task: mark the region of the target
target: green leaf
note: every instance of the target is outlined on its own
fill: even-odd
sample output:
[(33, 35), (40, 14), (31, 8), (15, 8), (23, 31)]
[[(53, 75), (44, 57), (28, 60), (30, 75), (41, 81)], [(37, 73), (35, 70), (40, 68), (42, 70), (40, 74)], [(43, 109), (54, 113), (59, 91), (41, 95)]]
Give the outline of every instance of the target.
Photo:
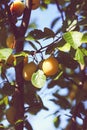
[(83, 64), (84, 64), (84, 55), (82, 51), (78, 48), (76, 51), (75, 56), (75, 60), (79, 61), (78, 62), (78, 63)]
[(73, 20), (73, 21), (70, 25), (66, 30), (69, 31), (71, 31), (75, 29), (77, 24), (77, 20)]
[(2, 49), (0, 49), (0, 59), (6, 60), (11, 53), (12, 53), (12, 49), (6, 48)]
[(32, 53), (32, 51), (29, 51), (25, 50), (14, 54), (14, 57), (18, 58), (16, 57), (22, 57), (20, 58), (25, 57)]
[(43, 11), (47, 9), (48, 7), (48, 5), (44, 3), (42, 3), (40, 7), (41, 10)]
[(1, 65), (0, 68), (0, 74), (1, 76), (2, 67)]
[(5, 128), (3, 124), (0, 124), (0, 130), (4, 130)]
[(22, 121), (23, 123), (23, 119), (18, 119), (15, 123), (15, 125), (17, 125), (21, 123)]
[(58, 127), (60, 122), (59, 117), (55, 117), (53, 121), (54, 122), (54, 126), (57, 128)]
[(0, 105), (4, 105), (2, 104), (7, 105), (8, 105), (8, 97), (6, 95), (4, 98), (0, 100)]
[(86, 57), (87, 55), (87, 49), (83, 48), (81, 50)]
[(45, 84), (46, 80), (46, 76), (45, 76), (43, 71), (42, 70), (38, 70), (37, 72), (32, 75), (31, 81), (33, 85), (37, 88), (42, 88)]
[(25, 36), (25, 40), (28, 41), (33, 41), (35, 38), (31, 35), (29, 34), (26, 38)]
[(33, 22), (29, 24), (28, 28), (33, 28), (31, 29), (37, 28), (37, 25), (34, 20)]
[(64, 46), (60, 47), (57, 48), (61, 51), (67, 52), (70, 51), (71, 45), (68, 43), (67, 42)]
[(86, 33), (84, 34), (83, 35), (81, 41), (81, 42), (86, 43), (87, 43), (87, 33)]
[(6, 97), (8, 96), (4, 97), (3, 101), (4, 99), (4, 104), (7, 105), (8, 105), (8, 97)]
[(46, 4), (50, 4), (51, 0), (44, 0), (45, 5)]
[(0, 101), (0, 105), (4, 104), (4, 100), (2, 98)]
[(83, 35), (81, 32), (76, 31), (73, 31), (65, 33), (63, 37), (67, 43), (68, 43), (75, 49), (76, 49), (81, 46), (82, 42), (81, 40)]

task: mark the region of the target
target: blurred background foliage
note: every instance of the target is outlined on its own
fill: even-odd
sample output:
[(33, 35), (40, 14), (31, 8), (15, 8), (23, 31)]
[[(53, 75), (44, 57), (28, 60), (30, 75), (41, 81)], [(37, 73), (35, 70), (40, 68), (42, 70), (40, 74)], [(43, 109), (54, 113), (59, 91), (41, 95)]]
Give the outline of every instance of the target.
[[(40, 10), (42, 11), (47, 10), (49, 5), (56, 5), (58, 10), (58, 16), (54, 19), (53, 19), (51, 24), (50, 22), (50, 28), (44, 27), (44, 30), (42, 30), (36, 29), (37, 26), (35, 22), (31, 23), (30, 23), (26, 37), (23, 38), (25, 46), (27, 41), (29, 44), (33, 49), (36, 55), (32, 57), (32, 49), (23, 53), (23, 57), (24, 56), (26, 52), (29, 56), (29, 60), (33, 60), (37, 63), (44, 59), (46, 56), (51, 54), (55, 56), (58, 61), (60, 66), (59, 69), (58, 73), (54, 76), (50, 77), (47, 77), (46, 81), (46, 85), (44, 95), (45, 97), (45, 92), (47, 91), (52, 94), (52, 98), (48, 100), (51, 101), (55, 104), (59, 106), (59, 109), (55, 111), (51, 114), (55, 115), (55, 118), (53, 122), (55, 127), (56, 128), (60, 128), (59, 127), (61, 120), (61, 116), (60, 111), (63, 110), (70, 110), (70, 114), (69, 115), (65, 114), (68, 118), (68, 122), (66, 127), (65, 130), (86, 130), (87, 128), (87, 107), (86, 103), (87, 99), (87, 33), (87, 1), (85, 0), (41, 0)], [(12, 31), (8, 17), (8, 14), (6, 6), (8, 5), (9, 6), (11, 2), (10, 0), (0, 0), (0, 73), (1, 77), (0, 86), (0, 122), (1, 122), (6, 119), (4, 118), (5, 112), (5, 111), (9, 105), (10, 106), (12, 102), (11, 98), (14, 92), (15, 86), (14, 87), (15, 82), (14, 65), (10, 66), (6, 63), (7, 59), (12, 52), (12, 51), (16, 51), (8, 48), (7, 49), (6, 43), (6, 39), (10, 31), (11, 32)], [(32, 86), (31, 82), (29, 81), (30, 82), (25, 82), (24, 91), (25, 96), (24, 100), (27, 107), (25, 107), (25, 113), (30, 113), (34, 115), (36, 115), (39, 111), (43, 109), (47, 111), (49, 111), (49, 107), (44, 105), (43, 98), (37, 93), (42, 90), (36, 88)], [(25, 125), (26, 129), (30, 130), (32, 129), (29, 123), (25, 117)], [(8, 69), (9, 70), (12, 69), (13, 71), (12, 75), (13, 74), (14, 76), (9, 78), (8, 79), (9, 75)], [(20, 54), (17, 54), (18, 60), (17, 64), (18, 63), (24, 58), (20, 56)], [(20, 22), (22, 18), (16, 20), (17, 27), (18, 26), (20, 26)], [(78, 117), (82, 122), (81, 125), (78, 121)], [(52, 39), (50, 43), (46, 40), (50, 40), (48, 39)], [(53, 30), (56, 25), (56, 31), (53, 31)], [(55, 86), (57, 87), (56, 91), (54, 91)], [(63, 93), (60, 93), (60, 90), (63, 90)], [(64, 94), (64, 89), (66, 92), (65, 96)], [(38, 58), (38, 54), (40, 54), (39, 59)], [(50, 92), (51, 88), (53, 91)], [(51, 13), (50, 16), (51, 18)], [(62, 24), (59, 23), (61, 22)], [(43, 44), (44, 41), (44, 46)], [(46, 41), (46, 46), (45, 44)]]

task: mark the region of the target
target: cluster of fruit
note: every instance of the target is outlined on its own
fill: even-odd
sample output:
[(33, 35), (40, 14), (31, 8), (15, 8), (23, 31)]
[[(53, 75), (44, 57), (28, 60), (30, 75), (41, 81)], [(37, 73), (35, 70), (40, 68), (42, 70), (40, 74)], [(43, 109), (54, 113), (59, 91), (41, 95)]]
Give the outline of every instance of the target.
[[(37, 65), (34, 61), (28, 62), (28, 56), (25, 56), (23, 59), (24, 64), (23, 71), (23, 77), (26, 81), (30, 81), (33, 73), (39, 69), (43, 71), (46, 76), (50, 76), (54, 75), (58, 72), (59, 66), (59, 65), (58, 61), (55, 57), (51, 56), (46, 59), (43, 60)], [(12, 66), (16, 66), (14, 64), (15, 61), (16, 63), (16, 57), (12, 54), (8, 57), (7, 62), (7, 64)]]
[[(54, 75), (58, 72), (59, 66), (59, 64), (55, 57), (50, 56), (49, 58), (45, 59), (42, 61), (37, 65), (33, 62), (28, 62), (30, 63), (26, 62), (24, 64), (23, 73), (23, 77), (26, 81), (30, 81), (33, 73), (38, 69), (41, 69), (44, 73), (46, 76), (50, 76)], [(16, 112), (16, 110), (14, 106), (9, 106), (11, 107), (7, 109), (6, 112), (6, 117), (10, 124), (14, 124), (16, 122), (15, 118)], [(10, 60), (12, 60), (11, 58)], [(37, 87), (38, 89), (38, 86)]]
[[(30, 81), (33, 73), (35, 72), (39, 69), (43, 71), (46, 76), (50, 76), (54, 75), (58, 72), (59, 64), (55, 57), (51, 56), (46, 59), (42, 60), (37, 66), (37, 63), (36, 65), (34, 61), (30, 62), (28, 60), (28, 55), (26, 55), (23, 57), (22, 58), (19, 56), (19, 59), (18, 58), (18, 57), (17, 57), (13, 54), (11, 54), (8, 58), (6, 63), (9, 65), (14, 66), (20, 61), (23, 60), (24, 64), (23, 73), (23, 77), (26, 81)], [(15, 38), (13, 34), (10, 34), (7, 38), (6, 42), (8, 47), (11, 48), (13, 48), (15, 43)], [(16, 60), (18, 60), (20, 60), (18, 61)]]
[[(10, 6), (10, 9), (11, 15), (17, 17), (15, 18), (22, 16), (25, 8), (28, 7), (29, 9), (29, 5), (25, 5), (31, 3), (29, 1), (31, 0), (28, 0), (28, 3), (24, 4), (26, 3), (24, 3), (20, 0), (16, 0), (13, 2), (12, 3)], [(12, 48), (13, 49), (15, 45), (15, 41), (14, 43), (15, 39), (14, 34), (10, 33), (12, 34), (9, 34), (6, 41), (7, 47)], [(40, 5), (40, 0), (32, 0), (32, 10), (33, 10), (37, 9)]]
[[(23, 13), (26, 6), (23, 2), (19, 0), (15, 0), (10, 6), (10, 10), (12, 15), (17, 15), (15, 16), (20, 17)], [(40, 5), (40, 0), (32, 0), (32, 10), (33, 10), (37, 9)], [(27, 6), (29, 6), (28, 4)], [(28, 3), (29, 3), (29, 2), (28, 1)]]
[(24, 65), (23, 71), (23, 75), (24, 79), (28, 81), (31, 80), (32, 75), (38, 68), (42, 70), (46, 76), (50, 76), (55, 75), (58, 71), (59, 66), (58, 68), (59, 65), (58, 62), (55, 57), (50, 56), (49, 58), (45, 59), (38, 64), (40, 65), (37, 65), (33, 62), (28, 63)]

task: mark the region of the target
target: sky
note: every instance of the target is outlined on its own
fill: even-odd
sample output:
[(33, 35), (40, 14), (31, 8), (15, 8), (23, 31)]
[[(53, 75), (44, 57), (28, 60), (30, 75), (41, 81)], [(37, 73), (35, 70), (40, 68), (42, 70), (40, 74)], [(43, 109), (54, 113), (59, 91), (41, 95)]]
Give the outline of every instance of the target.
[[(53, 92), (57, 92), (55, 91), (58, 90), (58, 86), (53, 87), (55, 88), (47, 89), (46, 87), (46, 86), (42, 88), (41, 91), (38, 92), (38, 93), (42, 99), (43, 102), (46, 108), (47, 107), (49, 110), (50, 111), (42, 110), (38, 113), (37, 112), (37, 116), (35, 116), (29, 115), (29, 120), (32, 125), (33, 129), (34, 130), (50, 130), (48, 129), (53, 130), (61, 130), (62, 127), (64, 129), (67, 124), (66, 119), (68, 118), (64, 116), (65, 113), (69, 114), (70, 111), (69, 110), (65, 111), (66, 110), (60, 110), (60, 113), (62, 122), (60, 123), (60, 127), (58, 128), (55, 127), (53, 123), (54, 120), (56, 116), (51, 114), (59, 110), (60, 108), (59, 106), (54, 104), (53, 102), (49, 101), (49, 99), (53, 99), (54, 97), (52, 95)], [(59, 93), (61, 91), (60, 89)], [(66, 95), (66, 90), (65, 93)], [(64, 93), (64, 90), (63, 91)]]
[[(52, 21), (53, 20), (59, 16), (60, 15), (56, 6), (57, 5), (50, 5), (52, 4), (49, 5), (47, 10), (41, 11), (41, 9), (39, 8), (35, 10), (32, 11), (31, 16), (31, 21), (35, 20), (36, 24), (37, 22), (38, 28), (39, 29), (43, 30), (45, 26), (46, 27), (49, 27), (49, 29)], [(56, 30), (56, 28), (59, 28), (55, 26), (54, 30)]]

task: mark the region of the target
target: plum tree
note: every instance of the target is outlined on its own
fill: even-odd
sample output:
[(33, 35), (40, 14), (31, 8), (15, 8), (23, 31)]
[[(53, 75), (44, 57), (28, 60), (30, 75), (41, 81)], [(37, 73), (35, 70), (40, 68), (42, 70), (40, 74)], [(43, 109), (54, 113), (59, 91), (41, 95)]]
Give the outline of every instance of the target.
[[(16, 130), (20, 130), (27, 129), (32, 130), (27, 114), (29, 115), (29, 109), (34, 110), (37, 106), (37, 110), (32, 112), (33, 116), (42, 109), (47, 110), (42, 101), (47, 101), (43, 100), (44, 96), (48, 96), (45, 99), (50, 102), (52, 102), (58, 106), (57, 111), (56, 108), (52, 114), (56, 117), (53, 122), (56, 129), (65, 129), (67, 128), (62, 128), (61, 123), (61, 114), (60, 110), (66, 111), (65, 115), (69, 117), (67, 122), (72, 130), (76, 129), (77, 130), (87, 129), (87, 112), (83, 103), (87, 100), (87, 39), (87, 4), (86, 0), (60, 0), (62, 1), (54, 0), (20, 0), (22, 1), (16, 0), (5, 0), (1, 0), (0, 3), (0, 123), (3, 123), (5, 110), (7, 112), (6, 117), (9, 122)], [(50, 25), (49, 28), (44, 25), (44, 29), (36, 28), (35, 21), (33, 25), (31, 18), (31, 12), (36, 11), (34, 16), (37, 17), (37, 11), (40, 11), (43, 17), (43, 10), (48, 11), (50, 7), (54, 7), (51, 9), (54, 19)], [(77, 118), (80, 118), (82, 124), (78, 123)], [(16, 108), (16, 115), (15, 112), (11, 116), (9, 113), (14, 112)], [(41, 99), (37, 98), (37, 95), (41, 95)], [(26, 42), (29, 46), (29, 48), (26, 47)], [(51, 11), (49, 17), (52, 18)], [(58, 13), (56, 10), (56, 13), (54, 9), (58, 9)], [(49, 18), (47, 17), (46, 21), (49, 21)], [(11, 31), (12, 35), (8, 35)], [(38, 8), (39, 6), (39, 10), (34, 10)], [(8, 106), (12, 106), (7, 109)], [(29, 4), (24, 4), (24, 2)], [(42, 91), (39, 93), (40, 89)], [(50, 107), (49, 111), (52, 109)], [(66, 113), (68, 109), (68, 114)], [(41, 25), (43, 21), (42, 20)]]

